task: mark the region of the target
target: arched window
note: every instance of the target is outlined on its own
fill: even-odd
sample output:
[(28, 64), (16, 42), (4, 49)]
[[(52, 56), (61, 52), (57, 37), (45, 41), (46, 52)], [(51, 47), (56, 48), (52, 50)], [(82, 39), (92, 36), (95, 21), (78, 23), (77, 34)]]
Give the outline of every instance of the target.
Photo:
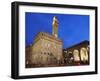
[(46, 52), (43, 53), (46, 54)]
[(50, 47), (50, 44), (48, 42), (48, 47)]
[(73, 52), (74, 60), (75, 61), (80, 61), (79, 55), (79, 51), (75, 49)]
[(83, 48), (80, 49), (80, 51), (81, 61), (88, 61), (88, 54), (87, 49), (83, 47)]

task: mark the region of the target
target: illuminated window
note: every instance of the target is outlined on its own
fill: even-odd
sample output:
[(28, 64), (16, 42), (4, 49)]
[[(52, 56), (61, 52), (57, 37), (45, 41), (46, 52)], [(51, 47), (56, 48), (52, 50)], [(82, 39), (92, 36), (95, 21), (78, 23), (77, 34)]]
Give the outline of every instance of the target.
[(48, 42), (48, 47), (50, 47), (50, 44)]
[(29, 64), (28, 60), (27, 59), (26, 64)]
[(57, 47), (55, 44), (54, 46), (55, 50)]

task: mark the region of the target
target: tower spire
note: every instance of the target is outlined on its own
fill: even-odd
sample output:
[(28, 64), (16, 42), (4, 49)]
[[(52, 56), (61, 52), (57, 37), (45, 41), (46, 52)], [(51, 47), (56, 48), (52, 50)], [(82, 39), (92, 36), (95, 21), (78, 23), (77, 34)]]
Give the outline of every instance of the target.
[(56, 16), (53, 17), (52, 28), (53, 26), (52, 35), (54, 35), (56, 37), (58, 37), (58, 21)]

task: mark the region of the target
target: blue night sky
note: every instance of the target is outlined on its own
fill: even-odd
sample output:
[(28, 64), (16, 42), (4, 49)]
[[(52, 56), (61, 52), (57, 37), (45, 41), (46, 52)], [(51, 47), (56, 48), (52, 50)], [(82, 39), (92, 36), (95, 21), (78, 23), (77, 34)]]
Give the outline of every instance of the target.
[(58, 38), (62, 40), (63, 42), (63, 48), (66, 48), (78, 43), (83, 42), (81, 41), (88, 40), (89, 42), (89, 16), (87, 15), (81, 15), (65, 14), (57, 14), (41, 13), (26, 12), (25, 15), (25, 25), (26, 27), (25, 32), (26, 40), (25, 38), (26, 46), (32, 44), (34, 42), (34, 38), (37, 34), (39, 32), (46, 32), (50, 34), (52, 34), (52, 25), (53, 17), (56, 16), (58, 20), (59, 24), (58, 29)]

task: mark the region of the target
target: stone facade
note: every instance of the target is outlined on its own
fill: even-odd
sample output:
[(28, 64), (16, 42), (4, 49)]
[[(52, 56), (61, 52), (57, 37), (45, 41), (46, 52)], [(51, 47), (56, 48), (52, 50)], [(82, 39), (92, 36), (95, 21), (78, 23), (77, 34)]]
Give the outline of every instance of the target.
[(32, 53), (31, 62), (34, 64), (41, 64), (42, 66), (42, 64), (46, 65), (51, 64), (58, 64), (62, 63), (63, 58), (62, 51), (62, 41), (58, 39), (53, 36), (48, 34), (49, 33), (40, 32), (36, 37), (34, 41), (34, 44), (32, 46)]

